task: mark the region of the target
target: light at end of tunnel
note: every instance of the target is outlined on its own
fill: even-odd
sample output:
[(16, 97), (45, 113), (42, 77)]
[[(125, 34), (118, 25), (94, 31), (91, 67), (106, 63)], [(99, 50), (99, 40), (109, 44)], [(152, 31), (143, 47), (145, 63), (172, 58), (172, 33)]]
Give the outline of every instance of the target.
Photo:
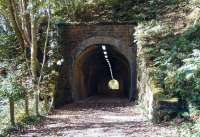
[(115, 90), (119, 90), (119, 81), (115, 79), (113, 79), (109, 81), (108, 86), (110, 89)]
[(106, 46), (104, 45), (102, 45), (102, 49), (105, 50), (106, 50)]

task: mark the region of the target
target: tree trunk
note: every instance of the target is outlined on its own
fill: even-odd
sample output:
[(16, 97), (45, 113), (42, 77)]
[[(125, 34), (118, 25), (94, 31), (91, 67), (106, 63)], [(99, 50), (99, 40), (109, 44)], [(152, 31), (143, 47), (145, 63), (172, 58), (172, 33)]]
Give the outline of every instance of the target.
[(46, 94), (44, 97), (44, 107), (46, 112), (50, 111), (49, 110), (49, 106), (48, 97)]
[(35, 99), (35, 112), (36, 116), (37, 116), (41, 115), (39, 113), (39, 92), (36, 88), (35, 91), (36, 89), (34, 97)]
[(25, 44), (24, 45), (24, 40), (21, 33), (19, 28), (18, 27), (17, 23), (15, 19), (15, 15), (13, 14), (17, 11), (14, 11), (12, 4), (12, 2), (13, 1), (9, 0), (7, 2), (8, 6), (7, 4), (8, 8), (9, 16), (8, 18), (10, 19), (12, 27), (14, 30), (16, 34), (19, 41), (21, 47), (24, 48)]
[(31, 71), (33, 79), (32, 78), (33, 82), (33, 87), (35, 94), (35, 112), (38, 117), (39, 113), (39, 89), (37, 89), (37, 72), (38, 68), (36, 67), (38, 67), (37, 63), (38, 65), (37, 54), (37, 43), (36, 36), (35, 32), (36, 33), (34, 28), (32, 28), (32, 39), (31, 54)]
[(35, 112), (37, 117), (39, 114), (39, 89), (37, 89), (37, 74), (38, 66), (37, 51), (38, 48), (37, 43), (37, 37), (36, 35), (37, 31), (36, 31), (37, 29), (37, 25), (34, 18), (34, 14), (32, 12), (31, 19), (31, 39), (32, 37), (31, 44), (31, 71), (32, 75), (33, 87), (35, 94)]
[(25, 101), (24, 99), (25, 103), (25, 112), (26, 116), (29, 116), (29, 100), (28, 93), (26, 93), (25, 96)]
[[(40, 89), (40, 85), (42, 80), (44, 68), (46, 60), (47, 47), (48, 43), (48, 39), (50, 26), (50, 14), (48, 11), (48, 23), (46, 32), (45, 45), (44, 44), (43, 58), (42, 65), (40, 71), (40, 75), (38, 81), (37, 89), (39, 90)], [(44, 98), (44, 102), (45, 100), (44, 106), (47, 113), (49, 111), (49, 107), (47, 95), (45, 93)]]
[(12, 97), (9, 98), (10, 112), (10, 121), (12, 126), (15, 126), (15, 119), (14, 106), (14, 101)]

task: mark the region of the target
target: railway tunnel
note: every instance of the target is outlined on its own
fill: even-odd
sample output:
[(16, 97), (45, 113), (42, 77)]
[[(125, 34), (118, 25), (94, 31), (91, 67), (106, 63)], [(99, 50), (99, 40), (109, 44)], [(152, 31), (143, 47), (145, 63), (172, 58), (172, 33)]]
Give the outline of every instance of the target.
[[(107, 49), (107, 54), (109, 61), (111, 65), (111, 69), (113, 77), (112, 79), (111, 74), (108, 64), (108, 63), (105, 58), (103, 53), (104, 53), (101, 47), (101, 45), (105, 45), (103, 44), (99, 44), (95, 45), (92, 45), (88, 48), (78, 57), (76, 61), (74, 73), (75, 77), (74, 81), (78, 97), (83, 98), (91, 96), (99, 95), (104, 96), (110, 96), (127, 97), (129, 96), (130, 82), (130, 66), (126, 58), (118, 52), (116, 51), (112, 45), (106, 45)], [(109, 87), (109, 83), (113, 78), (117, 81), (119, 85), (118, 89), (113, 89)]]
[[(72, 25), (60, 24), (58, 28), (60, 54), (63, 56), (64, 60), (63, 64), (61, 67), (56, 87), (55, 98), (55, 108), (77, 100), (85, 99), (89, 97), (94, 96), (115, 97), (126, 98), (131, 101), (137, 98), (136, 75), (136, 47), (133, 42), (132, 36), (134, 29), (133, 25), (127, 24), (108, 24), (76, 25)], [(118, 85), (116, 89), (112, 89), (109, 84), (114, 78)], [(103, 50), (102, 45), (106, 46), (106, 58)], [(109, 68), (109, 63), (111, 68)]]

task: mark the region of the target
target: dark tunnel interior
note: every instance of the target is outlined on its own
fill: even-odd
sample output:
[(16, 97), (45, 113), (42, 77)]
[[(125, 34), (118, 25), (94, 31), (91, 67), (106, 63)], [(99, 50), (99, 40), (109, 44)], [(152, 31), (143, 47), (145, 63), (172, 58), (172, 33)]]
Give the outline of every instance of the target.
[[(81, 92), (80, 94), (84, 95), (85, 97), (101, 95), (104, 96), (114, 96), (127, 97), (128, 99), (130, 88), (130, 67), (128, 62), (126, 58), (111, 46), (112, 45), (98, 44), (100, 45), (93, 45), (91, 50), (86, 51), (82, 53), (84, 55), (79, 58), (81, 58), (78, 64), (77, 71), (80, 74), (77, 74), (78, 82), (79, 80), (77, 87), (79, 87), (78, 91)], [(102, 48), (102, 45), (106, 45), (106, 50), (110, 64), (111, 64), (112, 72), (115, 80), (116, 79), (119, 83), (119, 89), (111, 89), (108, 85), (109, 81), (112, 80), (111, 74), (108, 63), (107, 62), (105, 58), (105, 55)]]

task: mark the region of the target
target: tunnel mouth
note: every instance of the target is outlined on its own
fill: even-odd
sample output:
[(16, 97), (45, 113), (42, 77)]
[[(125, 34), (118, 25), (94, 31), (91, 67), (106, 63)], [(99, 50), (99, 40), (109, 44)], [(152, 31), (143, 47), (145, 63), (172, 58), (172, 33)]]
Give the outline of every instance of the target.
[(108, 84), (108, 88), (111, 90), (120, 90), (120, 86), (119, 81), (113, 78), (110, 80), (109, 80)]
[[(74, 76), (74, 94), (72, 93), (76, 99), (82, 99), (93, 96), (115, 97), (120, 97), (120, 98), (124, 97), (128, 99), (130, 94), (130, 82), (131, 78), (130, 71), (130, 66), (128, 61), (125, 56), (118, 51), (114, 46), (102, 43), (102, 44), (98, 44), (92, 45), (84, 50), (77, 58), (75, 63)], [(117, 81), (118, 85), (117, 84), (113, 82), (114, 83), (116, 87), (113, 88), (109, 86), (109, 82), (114, 80)], [(105, 56), (104, 52), (106, 51), (102, 49), (102, 45), (106, 46), (106, 50), (107, 54)]]

